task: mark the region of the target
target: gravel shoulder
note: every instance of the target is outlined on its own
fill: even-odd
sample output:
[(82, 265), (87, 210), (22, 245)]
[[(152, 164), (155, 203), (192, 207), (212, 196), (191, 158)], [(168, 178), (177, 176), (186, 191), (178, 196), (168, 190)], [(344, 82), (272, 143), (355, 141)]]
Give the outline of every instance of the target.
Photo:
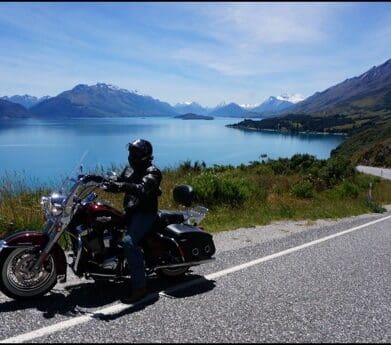
[[(340, 223), (342, 229), (345, 225), (345, 227), (354, 222), (360, 222), (364, 220), (369, 220), (379, 217), (379, 214), (372, 213), (337, 219), (321, 219), (314, 221), (310, 220), (290, 221), (277, 221), (270, 224), (248, 228), (241, 228), (214, 233), (213, 236), (216, 246), (218, 252), (230, 251), (267, 242), (284, 238), (292, 235), (317, 229), (326, 229)], [(388, 213), (391, 210), (391, 205), (384, 205)]]

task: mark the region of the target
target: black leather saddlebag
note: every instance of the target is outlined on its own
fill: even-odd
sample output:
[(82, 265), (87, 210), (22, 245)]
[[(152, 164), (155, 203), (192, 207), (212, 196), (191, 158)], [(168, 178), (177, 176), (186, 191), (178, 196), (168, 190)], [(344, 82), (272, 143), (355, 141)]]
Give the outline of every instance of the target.
[(167, 236), (175, 239), (181, 248), (184, 254), (186, 261), (197, 261), (209, 259), (215, 252), (215, 246), (213, 240), (212, 235), (206, 232), (195, 226), (184, 224), (170, 224), (161, 232)]

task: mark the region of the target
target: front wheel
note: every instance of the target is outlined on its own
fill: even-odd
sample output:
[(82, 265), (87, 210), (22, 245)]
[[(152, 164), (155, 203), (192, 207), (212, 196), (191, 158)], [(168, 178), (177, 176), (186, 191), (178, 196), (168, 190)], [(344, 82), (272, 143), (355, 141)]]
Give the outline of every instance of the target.
[(57, 281), (57, 274), (54, 260), (51, 254), (49, 254), (45, 261), (38, 270), (29, 270), (29, 268), (38, 257), (37, 251), (30, 248), (17, 248), (10, 251), (0, 259), (0, 265), (1, 269), (0, 284), (0, 290), (9, 297), (15, 299), (26, 299), (41, 296), (47, 293), (53, 288)]

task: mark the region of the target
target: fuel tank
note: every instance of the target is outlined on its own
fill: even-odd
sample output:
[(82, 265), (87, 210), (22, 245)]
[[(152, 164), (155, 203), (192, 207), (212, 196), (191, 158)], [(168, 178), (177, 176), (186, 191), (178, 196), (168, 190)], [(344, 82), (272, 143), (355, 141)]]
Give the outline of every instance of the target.
[(125, 213), (118, 210), (111, 206), (101, 202), (93, 202), (87, 204), (80, 208), (75, 218), (78, 224), (82, 224), (87, 227), (94, 228), (100, 224), (105, 224), (105, 226), (114, 227), (123, 227), (125, 220)]

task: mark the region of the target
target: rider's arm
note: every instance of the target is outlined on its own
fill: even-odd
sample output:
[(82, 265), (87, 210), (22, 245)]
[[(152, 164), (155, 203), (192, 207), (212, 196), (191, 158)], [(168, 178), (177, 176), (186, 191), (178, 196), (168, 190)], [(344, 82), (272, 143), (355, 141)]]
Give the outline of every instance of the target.
[(141, 183), (117, 182), (118, 188), (119, 191), (133, 194), (140, 197), (140, 196), (158, 193), (161, 180), (162, 178), (161, 173), (157, 168), (151, 167), (146, 170), (146, 173), (142, 179)]
[(128, 169), (126, 166), (125, 168), (118, 177), (116, 182), (112, 181), (105, 183), (105, 190), (108, 192), (116, 193), (120, 193), (124, 192), (123, 187), (123, 181), (126, 181), (126, 173)]

